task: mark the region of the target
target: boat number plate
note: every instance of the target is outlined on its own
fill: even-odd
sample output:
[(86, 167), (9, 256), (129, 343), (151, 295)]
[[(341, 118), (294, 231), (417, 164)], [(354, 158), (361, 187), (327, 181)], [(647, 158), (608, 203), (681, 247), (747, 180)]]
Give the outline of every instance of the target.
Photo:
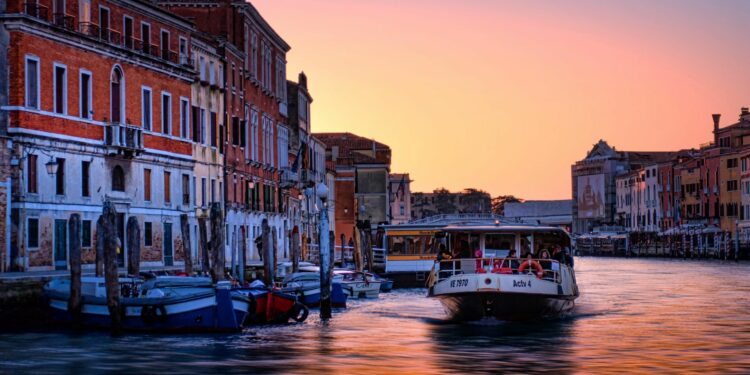
[(451, 280), (450, 285), (452, 288), (457, 287), (464, 287), (468, 286), (468, 279), (458, 279), (454, 280)]

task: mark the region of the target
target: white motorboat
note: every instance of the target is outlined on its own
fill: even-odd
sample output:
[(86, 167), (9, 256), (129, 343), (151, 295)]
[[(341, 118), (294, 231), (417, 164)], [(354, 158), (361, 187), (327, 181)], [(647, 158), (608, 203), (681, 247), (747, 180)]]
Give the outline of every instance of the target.
[(348, 298), (378, 298), (380, 291), (382, 282), (376, 279), (370, 274), (365, 273), (352, 270), (347, 270), (342, 269), (338, 270), (334, 270), (334, 274), (333, 283), (340, 283), (345, 294), (347, 294)]

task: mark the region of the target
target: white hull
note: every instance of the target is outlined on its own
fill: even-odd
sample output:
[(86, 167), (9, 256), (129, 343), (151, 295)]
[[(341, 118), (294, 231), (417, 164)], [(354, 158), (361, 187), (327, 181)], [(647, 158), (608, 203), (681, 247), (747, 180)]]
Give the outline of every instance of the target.
[(347, 294), (348, 298), (379, 298), (380, 288), (381, 282), (377, 281), (371, 281), (367, 283), (363, 282), (341, 282), (342, 288), (345, 294)]

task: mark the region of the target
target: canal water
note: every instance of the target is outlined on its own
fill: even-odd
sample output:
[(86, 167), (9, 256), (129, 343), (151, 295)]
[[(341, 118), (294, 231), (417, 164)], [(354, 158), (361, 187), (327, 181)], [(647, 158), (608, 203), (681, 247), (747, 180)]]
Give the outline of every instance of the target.
[(531, 372), (569, 373), (634, 372), (750, 373), (750, 264), (713, 261), (595, 258), (576, 258), (576, 270), (581, 294), (574, 312), (560, 319), (523, 323), (502, 323), (491, 321), (457, 324), (447, 322), (438, 301), (426, 298), (423, 289), (401, 290), (382, 295), (379, 300), (350, 302), (350, 308), (338, 312), (328, 324), (321, 323), (315, 314), (302, 324), (253, 328), (235, 335), (130, 335), (114, 338), (105, 333), (0, 333), (0, 373), (89, 373), (114, 372), (175, 374), (192, 372), (253, 373), (468, 373)]

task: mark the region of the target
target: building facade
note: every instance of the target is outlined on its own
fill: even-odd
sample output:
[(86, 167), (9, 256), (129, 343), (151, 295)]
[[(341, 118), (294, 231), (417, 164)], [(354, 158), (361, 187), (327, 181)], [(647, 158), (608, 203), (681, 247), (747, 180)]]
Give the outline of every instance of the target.
[(451, 192), (446, 189), (442, 188), (429, 193), (416, 192), (411, 194), (411, 219), (420, 219), (442, 214), (481, 213), (492, 213), (492, 200), (490, 194), (480, 190), (474, 189), (466, 189), (460, 192)]
[(7, 111), (8, 133), (13, 139), (14, 181), (12, 208), (11, 263), (16, 270), (66, 269), (68, 262), (67, 222), (73, 212), (82, 215), (82, 238), (84, 267), (90, 267), (94, 260), (95, 229), (103, 201), (110, 200), (117, 209), (117, 228), (123, 247), (118, 260), (121, 265), (127, 261), (125, 226), (131, 216), (137, 219), (141, 234), (141, 265), (176, 266), (183, 261), (182, 237), (179, 230), (179, 215), (185, 213), (194, 218), (194, 204), (179, 197), (194, 193), (180, 182), (194, 170), (188, 115), (194, 71), (189, 59), (192, 24), (151, 4), (133, 1), (41, 2), (32, 4), (11, 0), (1, 24), (8, 33), (10, 46), (3, 74), (10, 77)]
[(401, 224), (406, 223), (411, 220), (411, 192), (410, 185), (411, 181), (408, 173), (394, 173), (389, 176), (390, 185), (389, 188), (391, 220), (391, 224)]

